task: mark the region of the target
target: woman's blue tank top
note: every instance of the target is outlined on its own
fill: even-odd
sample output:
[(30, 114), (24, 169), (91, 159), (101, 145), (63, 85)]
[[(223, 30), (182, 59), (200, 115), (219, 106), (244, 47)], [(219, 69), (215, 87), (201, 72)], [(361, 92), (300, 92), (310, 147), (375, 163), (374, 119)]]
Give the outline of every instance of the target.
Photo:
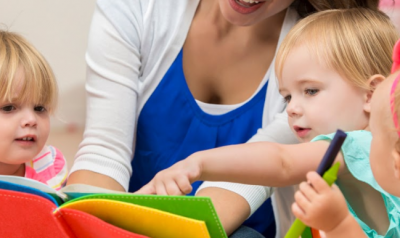
[[(158, 172), (189, 156), (195, 152), (232, 144), (246, 143), (262, 126), (262, 121), (265, 98), (268, 80), (254, 97), (240, 107), (222, 115), (211, 115), (203, 112), (194, 99), (186, 83), (182, 65), (182, 49), (159, 84), (142, 109), (138, 119), (136, 144), (134, 157), (132, 163), (133, 170), (129, 188), (130, 192), (136, 191), (151, 180)], [(268, 199), (244, 224), (255, 229), (269, 237), (275, 237), (275, 224), (270, 199)], [(198, 181), (193, 184), (193, 195), (202, 182)]]

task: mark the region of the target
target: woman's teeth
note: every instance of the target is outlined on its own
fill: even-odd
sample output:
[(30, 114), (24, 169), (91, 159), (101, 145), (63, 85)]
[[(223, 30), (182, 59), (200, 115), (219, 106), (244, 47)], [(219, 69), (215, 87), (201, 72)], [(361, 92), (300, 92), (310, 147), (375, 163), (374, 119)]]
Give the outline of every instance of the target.
[(246, 3), (253, 3), (258, 4), (259, 2), (260, 1), (246, 0), (239, 0)]

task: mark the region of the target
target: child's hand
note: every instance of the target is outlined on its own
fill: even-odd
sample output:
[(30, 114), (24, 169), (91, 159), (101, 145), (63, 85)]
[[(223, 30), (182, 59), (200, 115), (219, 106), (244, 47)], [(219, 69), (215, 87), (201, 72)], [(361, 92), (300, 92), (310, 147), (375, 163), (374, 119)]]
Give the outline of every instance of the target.
[(316, 172), (309, 172), (307, 175), (307, 179), (309, 183), (304, 182), (300, 184), (299, 191), (296, 192), (295, 197), (295, 202), (292, 206), (292, 211), (296, 217), (300, 219), (302, 222), (311, 227), (326, 232), (328, 232), (339, 226), (339, 225), (349, 214), (346, 202), (344, 197), (337, 186), (334, 183), (331, 188)]
[(196, 181), (197, 181), (200, 176), (201, 172), (201, 167), (199, 161), (193, 156), (191, 156), (186, 159), (179, 162), (168, 168), (157, 173), (155, 177), (147, 184), (137, 191), (136, 194), (146, 194), (169, 195), (184, 195), (189, 193), (193, 190), (191, 184)]

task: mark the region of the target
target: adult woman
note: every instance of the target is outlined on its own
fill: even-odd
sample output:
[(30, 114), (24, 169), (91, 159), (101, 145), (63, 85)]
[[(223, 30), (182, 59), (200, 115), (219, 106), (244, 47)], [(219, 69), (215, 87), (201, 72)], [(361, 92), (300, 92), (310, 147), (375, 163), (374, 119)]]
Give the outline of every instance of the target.
[[(84, 136), (68, 183), (86, 183), (113, 189), (126, 190), (135, 191), (145, 184), (159, 171), (197, 151), (225, 145), (245, 142), (256, 133), (258, 128), (264, 127), (264, 134), (255, 136), (254, 140), (260, 139), (286, 143), (295, 142), (283, 113), (285, 105), (278, 92), (272, 63), (278, 44), (300, 16), (319, 10), (359, 6), (377, 9), (378, 0), (358, 0), (316, 1), (314, 9), (308, 1), (283, 0), (279, 1), (217, 0), (190, 0), (161, 1), (151, 0), (122, 1), (99, 0), (93, 19), (87, 56), (88, 70), (88, 80), (87, 123)], [(259, 187), (231, 184), (213, 185), (197, 193), (211, 196), (227, 233), (232, 233), (268, 196), (269, 190)], [(269, 229), (274, 229), (271, 205), (267, 203), (249, 221), (249, 225), (269, 236), (275, 233)]]

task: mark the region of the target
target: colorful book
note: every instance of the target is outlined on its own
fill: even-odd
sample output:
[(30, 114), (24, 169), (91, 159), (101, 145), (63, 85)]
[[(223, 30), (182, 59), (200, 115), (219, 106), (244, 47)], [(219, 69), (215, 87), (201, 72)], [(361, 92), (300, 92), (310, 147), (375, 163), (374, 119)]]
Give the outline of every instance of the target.
[(161, 238), (227, 238), (225, 232), (220, 222), (210, 198), (206, 197), (141, 195), (126, 193), (119, 193), (114, 191), (81, 184), (68, 186), (57, 192), (44, 184), (27, 178), (10, 176), (0, 176), (0, 237), (31, 237), (35, 238), (56, 237), (93, 237), (100, 238), (104, 237)]

